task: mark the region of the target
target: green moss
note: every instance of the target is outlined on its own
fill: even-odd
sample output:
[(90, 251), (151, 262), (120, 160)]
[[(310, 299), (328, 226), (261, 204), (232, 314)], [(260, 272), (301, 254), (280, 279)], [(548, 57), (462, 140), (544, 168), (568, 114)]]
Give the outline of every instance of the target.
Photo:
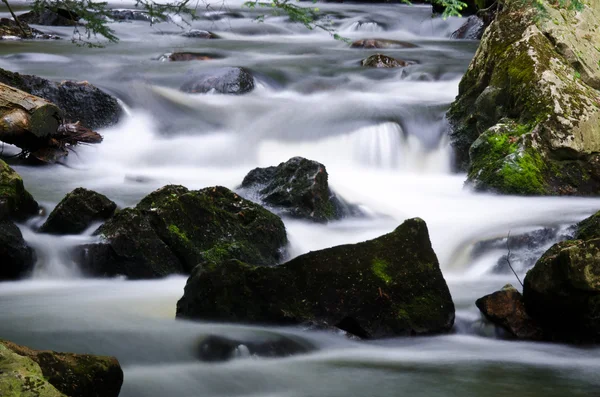
[(182, 232), (176, 225), (172, 224), (170, 225), (169, 225), (168, 229), (171, 233), (176, 235), (177, 236), (182, 240), (186, 242), (189, 242), (189, 240), (185, 233)]
[(386, 261), (376, 258), (372, 260), (372, 270), (375, 275), (382, 280), (387, 284), (388, 284), (393, 281), (392, 280), (391, 276), (387, 273), (388, 264)]

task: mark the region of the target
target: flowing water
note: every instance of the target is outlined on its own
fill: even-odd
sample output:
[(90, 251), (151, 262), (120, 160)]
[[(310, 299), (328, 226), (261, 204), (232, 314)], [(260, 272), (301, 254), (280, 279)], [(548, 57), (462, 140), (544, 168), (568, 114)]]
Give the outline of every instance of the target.
[[(192, 26), (218, 33), (223, 38), (211, 41), (178, 37), (175, 24), (113, 23), (121, 43), (98, 49), (78, 48), (68, 41), (0, 43), (0, 67), (53, 79), (87, 80), (118, 97), (128, 113), (118, 125), (100, 131), (106, 139), (101, 145), (77, 148), (64, 165), (41, 167), (15, 166), (29, 190), (49, 211), (69, 190), (81, 186), (103, 192), (121, 206), (129, 206), (154, 189), (170, 182), (193, 188), (220, 185), (235, 188), (253, 167), (273, 165), (299, 155), (325, 163), (332, 188), (346, 200), (359, 206), (368, 216), (320, 225), (285, 218), (292, 257), (312, 250), (373, 238), (390, 231), (407, 218), (418, 216), (427, 221), (433, 245), (457, 307), (455, 333), (444, 336), (358, 342), (333, 334), (289, 328), (272, 328), (174, 321), (175, 303), (182, 295), (185, 277), (146, 281), (84, 279), (67, 254), (70, 247), (92, 239), (90, 231), (79, 236), (53, 237), (33, 232), (41, 218), (21, 226), (26, 239), (36, 250), (39, 258), (32, 279), (0, 285), (0, 337), (37, 348), (116, 355), (126, 371), (122, 396), (280, 396), (594, 396), (600, 388), (600, 349), (534, 343), (512, 342), (486, 337), (474, 300), (516, 280), (506, 269), (498, 271), (498, 261), (507, 252), (497, 248), (475, 256), (478, 241), (546, 227), (564, 228), (599, 209), (600, 200), (575, 198), (526, 198), (477, 194), (462, 186), (466, 175), (451, 173), (452, 156), (443, 115), (458, 91), (458, 83), (476, 49), (478, 42), (451, 40), (450, 35), (464, 20), (431, 18), (429, 6), (317, 4), (330, 18), (331, 26), (350, 39), (379, 37), (413, 42), (416, 48), (384, 50), (387, 55), (419, 62), (404, 69), (366, 70), (358, 62), (377, 51), (351, 48), (321, 31), (309, 31), (281, 16), (269, 16), (260, 24), (254, 20), (261, 12), (230, 2), (199, 6), (203, 17)], [(268, 340), (285, 336), (315, 348), (311, 353), (284, 358), (243, 357), (221, 364), (199, 362), (196, 357), (197, 343), (203, 336), (217, 334), (245, 340)], [(257, 88), (245, 96), (185, 95), (176, 89), (196, 72), (224, 66), (246, 66), (255, 73)], [(196, 51), (214, 55), (217, 59), (199, 62), (160, 62), (160, 55), (176, 51)], [(540, 255), (541, 251), (516, 251), (512, 259), (523, 277), (530, 257)], [(68, 39), (71, 28), (44, 28)], [(6, 146), (3, 154), (17, 153), (17, 149)]]

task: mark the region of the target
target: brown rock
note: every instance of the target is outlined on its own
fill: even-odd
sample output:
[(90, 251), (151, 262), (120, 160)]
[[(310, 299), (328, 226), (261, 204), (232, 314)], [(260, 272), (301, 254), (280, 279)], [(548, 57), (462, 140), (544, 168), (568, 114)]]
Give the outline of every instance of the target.
[(403, 41), (384, 39), (376, 39), (363, 39), (355, 41), (351, 44), (351, 48), (363, 48), (367, 49), (382, 48), (414, 48), (419, 47), (412, 43)]
[(361, 65), (364, 67), (381, 68), (389, 68), (404, 67), (409, 65), (414, 64), (414, 62), (401, 60), (390, 57), (385, 55), (379, 54), (375, 54), (361, 61)]

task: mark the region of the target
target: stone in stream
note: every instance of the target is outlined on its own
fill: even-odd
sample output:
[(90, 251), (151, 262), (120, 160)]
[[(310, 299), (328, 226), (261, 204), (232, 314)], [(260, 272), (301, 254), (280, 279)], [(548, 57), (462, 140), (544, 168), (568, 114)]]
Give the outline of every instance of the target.
[(39, 210), (39, 205), (33, 198), (30, 193), (25, 190), (23, 181), (19, 174), (8, 165), (4, 161), (0, 160), (0, 220), (7, 218), (11, 218), (17, 220), (23, 220), (37, 214)]
[(404, 41), (384, 39), (379, 39), (375, 38), (373, 39), (363, 39), (355, 41), (350, 45), (351, 48), (355, 48), (376, 49), (385, 48), (389, 49), (396, 48), (414, 48), (419, 47), (412, 43)]
[[(593, 28), (600, 17), (600, 4), (594, 3), (584, 4), (581, 11), (568, 11), (542, 0), (539, 7), (516, 1), (507, 2), (483, 35), (479, 48), (459, 86), (459, 94), (447, 114), (452, 127), (451, 138), (456, 153), (457, 167), (468, 171), (468, 183), (476, 189), (508, 194), (531, 195), (596, 195), (600, 193), (600, 96), (598, 92), (600, 85), (600, 53), (594, 46), (600, 39), (600, 30)], [(547, 13), (540, 17), (540, 7)]]
[(253, 357), (273, 358), (290, 356), (310, 352), (316, 349), (314, 346), (303, 340), (290, 336), (279, 335), (257, 336), (241, 339), (234, 339), (219, 335), (208, 335), (202, 339), (198, 346), (197, 353), (200, 360), (208, 362), (219, 362), (228, 361), (236, 358)]
[(241, 185), (241, 191), (250, 197), (256, 199), (284, 215), (290, 217), (307, 219), (318, 222), (339, 219), (350, 213), (349, 206), (343, 203), (329, 188), (327, 171), (323, 164), (300, 157), (294, 157), (286, 162), (280, 163), (277, 167), (255, 168), (247, 174)]
[(477, 16), (473, 15), (468, 17), (465, 23), (458, 29), (452, 33), (451, 38), (457, 39), (480, 40), (487, 26), (481, 18)]
[(187, 61), (202, 61), (218, 59), (223, 58), (222, 56), (214, 54), (203, 53), (189, 52), (175, 52), (173, 53), (169, 53), (165, 54), (158, 59), (161, 61), (170, 61), (174, 62)]
[(24, 240), (20, 230), (14, 223), (8, 220), (0, 220), (0, 280), (15, 280), (24, 277), (33, 269), (35, 261), (35, 252), (28, 246)]
[(0, 82), (52, 102), (65, 112), (64, 119), (74, 122), (80, 121), (82, 125), (91, 129), (101, 128), (117, 123), (122, 113), (122, 110), (116, 99), (86, 81), (80, 82), (68, 81), (54, 82), (32, 75), (23, 75), (0, 69)]
[(29, 24), (49, 26), (77, 26), (80, 18), (76, 13), (62, 8), (58, 8), (54, 10), (46, 9), (41, 12), (35, 11), (31, 11), (18, 16), (19, 21)]
[(226, 67), (207, 72), (201, 73), (197, 75), (181, 86), (181, 91), (189, 93), (205, 93), (214, 92), (224, 94), (233, 94), (238, 95), (247, 93), (254, 89), (254, 79), (251, 73), (244, 68), (236, 67)]
[(142, 21), (151, 23), (153, 22), (157, 22), (157, 20), (151, 17), (147, 12), (139, 10), (121, 9), (114, 9), (110, 11), (110, 17), (116, 21)]
[(0, 340), (0, 395), (5, 396), (57, 397), (118, 397), (123, 381), (123, 372), (119, 363), (114, 357), (83, 354), (61, 353), (50, 351), (38, 351), (6, 341)]
[(363, 243), (344, 245), (307, 253), (277, 267), (261, 267), (235, 260), (208, 260), (196, 267), (187, 282), (184, 294), (177, 304), (177, 317), (213, 321), (270, 324), (299, 324), (309, 321), (333, 325), (359, 337), (372, 338), (440, 333), (450, 331), (455, 315), (453, 302), (430, 242), (426, 224), (422, 219), (408, 219), (391, 233)]
[(188, 38), (213, 39), (217, 39), (221, 37), (211, 32), (203, 30), (196, 29), (192, 29), (188, 31), (180, 34), (182, 36)]
[(382, 54), (375, 54), (361, 61), (361, 65), (364, 67), (379, 68), (389, 68), (404, 67), (415, 63), (416, 62), (406, 61), (402, 60), (393, 58)]
[(48, 218), (40, 228), (40, 232), (54, 234), (78, 234), (83, 232), (95, 222), (104, 221), (111, 217), (117, 208), (116, 204), (103, 195), (83, 188), (77, 188), (65, 196), (50, 214)]
[(279, 217), (223, 187), (213, 187), (191, 192), (183, 186), (168, 185), (148, 195), (134, 208), (125, 209), (117, 213), (95, 232), (103, 240), (99, 243), (83, 246), (80, 251), (82, 266), (88, 274), (104, 276), (124, 275), (130, 278), (150, 278), (163, 277), (170, 274), (188, 274), (198, 263), (208, 260), (237, 259), (260, 265), (275, 265), (281, 260), (287, 240), (284, 224)]
[(29, 27), (26, 23), (21, 22), (21, 26), (27, 31), (28, 35), (26, 36), (24, 35), (22, 30), (19, 27), (16, 22), (11, 19), (7, 18), (0, 18), (0, 40), (25, 39), (60, 39), (58, 36), (50, 35), (33, 28)]

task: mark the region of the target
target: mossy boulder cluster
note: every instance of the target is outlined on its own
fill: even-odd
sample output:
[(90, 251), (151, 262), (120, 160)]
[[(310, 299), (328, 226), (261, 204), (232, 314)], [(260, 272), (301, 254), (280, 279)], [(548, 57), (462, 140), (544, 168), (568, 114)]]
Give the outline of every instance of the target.
[(241, 192), (251, 198), (257, 200), (282, 215), (294, 218), (302, 218), (318, 222), (339, 219), (348, 214), (349, 209), (330, 189), (328, 183), (328, 174), (325, 166), (318, 162), (300, 157), (294, 157), (284, 163), (280, 163), (277, 167), (257, 168), (248, 173), (241, 184)]
[(494, 21), (486, 30), (476, 54), (460, 83), (458, 96), (447, 114), (452, 127), (451, 138), (456, 151), (458, 167), (468, 170), (468, 182), (477, 189), (510, 194), (539, 195), (594, 195), (600, 193), (600, 95), (597, 90), (600, 86), (600, 52), (594, 47), (600, 40), (600, 31), (596, 28), (600, 15), (600, 5), (596, 2), (587, 4), (579, 11), (541, 1), (543, 11), (522, 2), (512, 0), (506, 2)]
[(0, 340), (0, 395), (4, 396), (41, 397), (118, 397), (123, 381), (123, 372), (116, 358), (83, 354), (59, 353), (51, 351), (38, 351), (6, 341)]
[(23, 220), (38, 213), (39, 206), (30, 193), (25, 190), (23, 181), (19, 174), (8, 165), (4, 161), (0, 160), (0, 220), (7, 218), (18, 220)]
[(199, 263), (206, 260), (238, 259), (259, 265), (274, 265), (280, 262), (287, 239), (284, 225), (279, 217), (223, 187), (211, 187), (196, 191), (190, 191), (182, 186), (168, 185), (148, 195), (135, 207), (121, 210), (95, 232), (101, 239), (100, 243), (84, 246), (82, 263), (90, 274), (104, 276), (125, 275), (131, 278), (155, 278), (177, 273), (188, 274)]
[(271, 324), (298, 324), (306, 322), (327, 323), (360, 337), (371, 338), (438, 333), (450, 330), (454, 321), (454, 306), (447, 286), (440, 270), (437, 258), (432, 249), (426, 225), (423, 220), (417, 218), (406, 221), (392, 232), (376, 239), (356, 244), (338, 246), (305, 254), (277, 267), (262, 267), (236, 260), (207, 261), (195, 268), (186, 285), (184, 295), (177, 305), (177, 317), (218, 321)]

